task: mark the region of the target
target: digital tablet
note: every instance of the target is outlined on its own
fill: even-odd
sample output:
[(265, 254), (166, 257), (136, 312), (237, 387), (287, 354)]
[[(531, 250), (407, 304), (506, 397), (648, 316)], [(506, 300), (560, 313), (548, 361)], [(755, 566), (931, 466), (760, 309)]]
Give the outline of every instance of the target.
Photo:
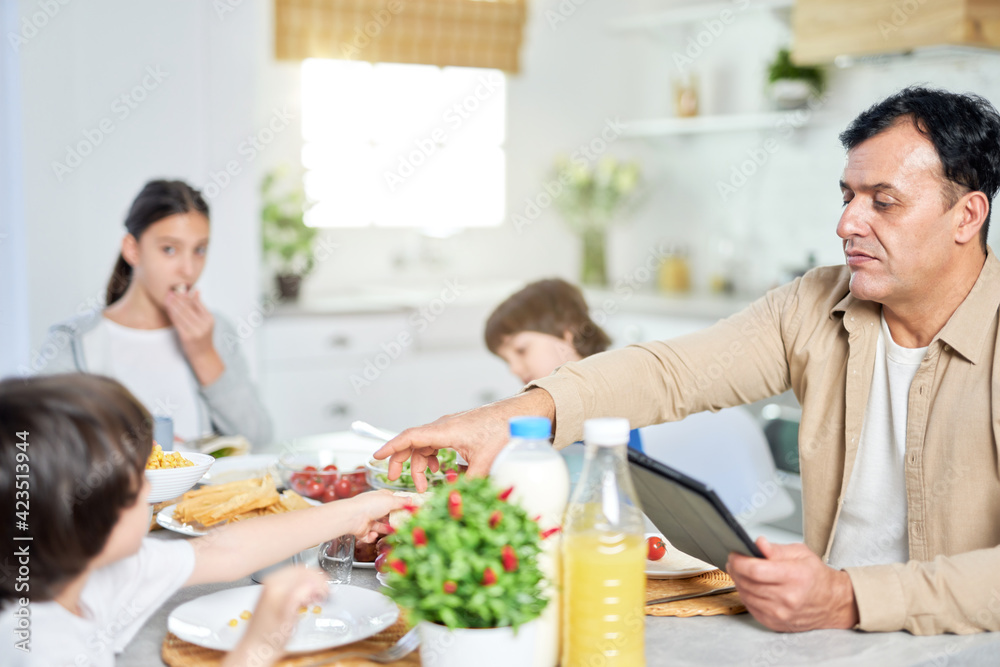
[(628, 449), (628, 456), (632, 479), (643, 511), (662, 534), (677, 549), (725, 570), (728, 556), (732, 552), (755, 557), (763, 557), (763, 555), (713, 490), (704, 484), (633, 449)]

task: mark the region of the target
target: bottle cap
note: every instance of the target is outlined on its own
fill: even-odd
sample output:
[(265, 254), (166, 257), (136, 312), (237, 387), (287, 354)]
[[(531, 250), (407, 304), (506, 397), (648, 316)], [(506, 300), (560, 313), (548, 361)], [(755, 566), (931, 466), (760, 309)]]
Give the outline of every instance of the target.
[(549, 419), (545, 417), (534, 416), (512, 417), (509, 422), (510, 434), (513, 437), (528, 439), (548, 439), (551, 434), (551, 423)]
[(630, 438), (630, 425), (628, 420), (623, 418), (598, 418), (584, 421), (584, 442), (589, 445), (608, 446), (627, 445)]

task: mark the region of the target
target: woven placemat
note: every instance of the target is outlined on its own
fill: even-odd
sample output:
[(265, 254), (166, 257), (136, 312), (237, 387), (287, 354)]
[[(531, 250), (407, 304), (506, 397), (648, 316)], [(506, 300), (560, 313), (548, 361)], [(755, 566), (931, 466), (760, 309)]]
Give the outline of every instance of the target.
[[(408, 629), (403, 618), (399, 618), (395, 624), (374, 636), (351, 644), (324, 651), (288, 656), (275, 663), (282, 667), (298, 667), (316, 662), (322, 659), (335, 660), (338, 655), (358, 651), (374, 653), (386, 649), (400, 639)], [(168, 632), (162, 647), (161, 656), (164, 662), (172, 667), (217, 667), (226, 655), (224, 652), (203, 648), (184, 641)], [(332, 667), (375, 667), (377, 663), (361, 658), (351, 658), (330, 663)], [(402, 659), (390, 664), (400, 667), (420, 667), (419, 651), (415, 651)]]
[[(672, 616), (687, 617), (691, 616), (732, 615), (745, 612), (746, 608), (741, 602), (738, 591), (726, 594), (692, 599), (662, 604), (645, 606), (646, 615), (657, 616)], [(647, 579), (646, 599), (651, 600), (656, 598), (702, 592), (733, 585), (733, 580), (724, 572), (719, 569), (694, 577), (683, 579)]]

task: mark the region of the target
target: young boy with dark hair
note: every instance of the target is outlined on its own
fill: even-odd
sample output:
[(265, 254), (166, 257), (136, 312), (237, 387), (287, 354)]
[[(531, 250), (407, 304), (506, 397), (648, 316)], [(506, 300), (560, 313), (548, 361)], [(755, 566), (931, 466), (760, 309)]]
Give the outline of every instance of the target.
[[(112, 379), (90, 375), (65, 375), (0, 381), (0, 499), (11, 515), (0, 520), (0, 539), (10, 559), (10, 572), (0, 578), (0, 665), (114, 665), (114, 654), (120, 652), (151, 615), (182, 586), (236, 580), (334, 536), (352, 533), (369, 542), (389, 528), (379, 520), (406, 502), (388, 492), (374, 492), (288, 514), (262, 517), (222, 527), (209, 537), (184, 542), (146, 539), (149, 522), (148, 485), (143, 469), (152, 447), (150, 415), (126, 389)], [(322, 575), (301, 569), (285, 569), (265, 585), (256, 615), (242, 642), (226, 661), (238, 665), (251, 655), (271, 658), (254, 663), (267, 665), (278, 657), (292, 629), (297, 607), (327, 594)], [(271, 650), (257, 650), (267, 642)]]

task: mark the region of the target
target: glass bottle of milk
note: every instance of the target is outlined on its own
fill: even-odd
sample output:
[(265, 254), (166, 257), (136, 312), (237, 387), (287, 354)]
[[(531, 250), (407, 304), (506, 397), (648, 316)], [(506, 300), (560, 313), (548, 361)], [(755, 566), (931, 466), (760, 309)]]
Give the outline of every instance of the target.
[(497, 455), (489, 475), (500, 489), (514, 488), (510, 499), (520, 504), (531, 517), (539, 516), (539, 529), (549, 536), (543, 540), (538, 565), (549, 582), (546, 593), (550, 601), (540, 617), (537, 635), (534, 667), (553, 667), (558, 664), (560, 655), (560, 624), (561, 534), (557, 531), (549, 533), (550, 529), (561, 527), (569, 493), (569, 475), (565, 461), (550, 443), (551, 423), (546, 417), (517, 417), (510, 420), (510, 443)]

